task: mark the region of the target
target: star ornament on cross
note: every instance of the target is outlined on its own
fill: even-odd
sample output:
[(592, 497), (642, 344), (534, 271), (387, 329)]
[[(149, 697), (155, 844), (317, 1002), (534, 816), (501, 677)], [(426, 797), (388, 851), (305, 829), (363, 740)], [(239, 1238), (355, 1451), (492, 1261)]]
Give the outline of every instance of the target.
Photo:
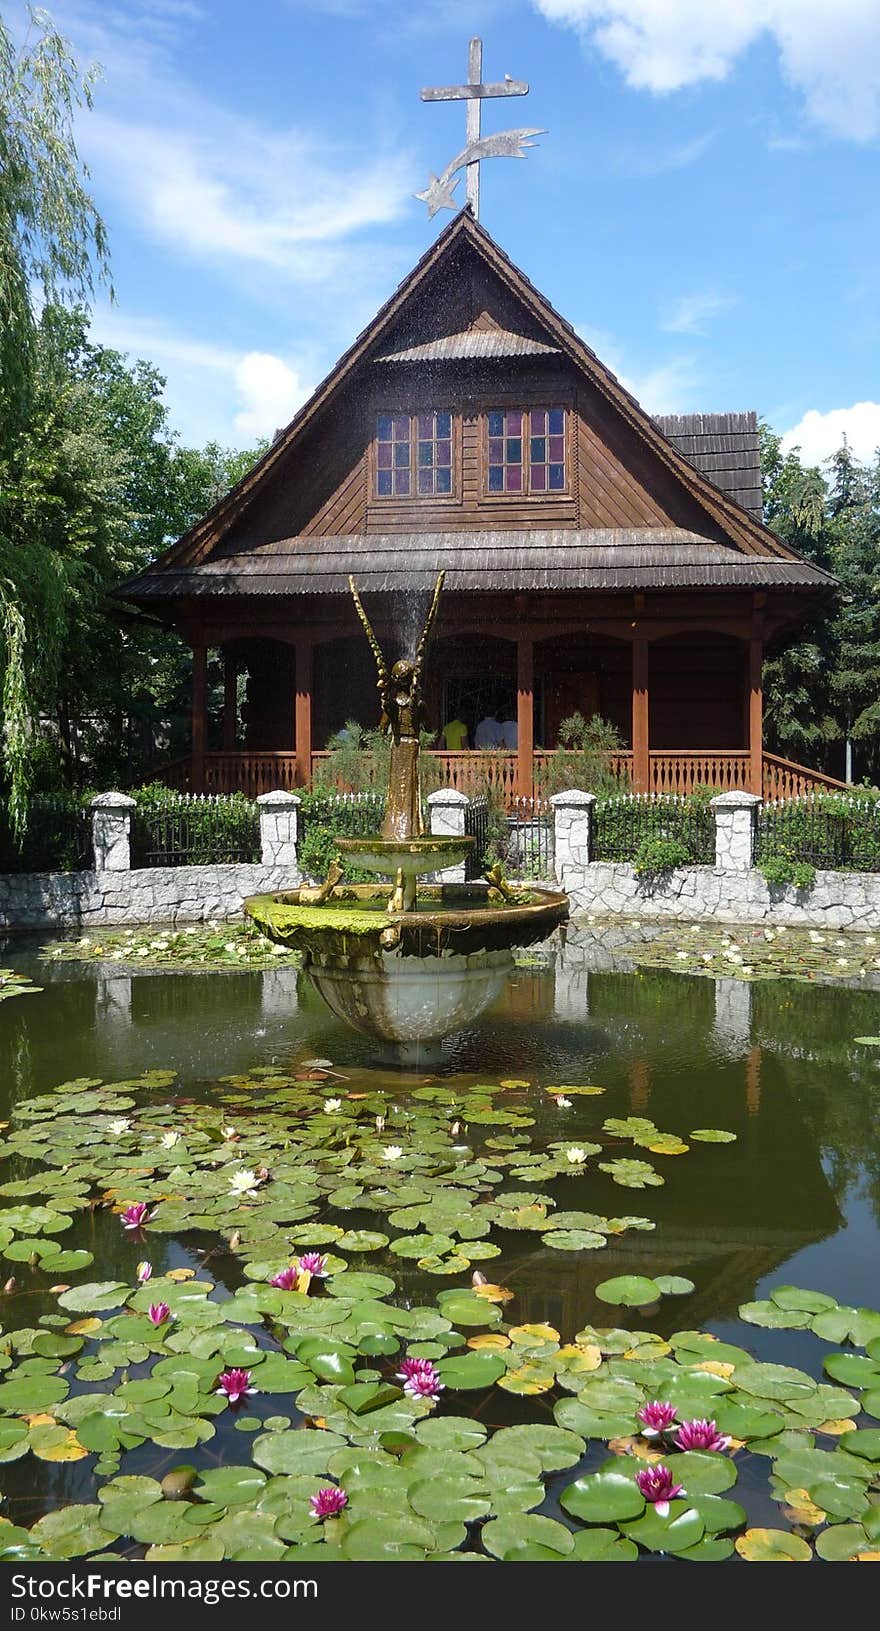
[(524, 158), (528, 148), (534, 145), (532, 138), (547, 132), (531, 127), (507, 130), (485, 138), (481, 136), (481, 102), (489, 98), (526, 95), (529, 90), (528, 82), (515, 80), (508, 75), (499, 83), (482, 83), (482, 40), (473, 38), (469, 47), (468, 80), (467, 84), (422, 89), (422, 101), (443, 101), (464, 100), (466, 104), (466, 145), (450, 162), (439, 176), (431, 176), (428, 187), (414, 196), (426, 203), (431, 218), (442, 208), (457, 209), (457, 202), (454, 195), (459, 179), (456, 172), (466, 167), (467, 201), (475, 218), (479, 219), (480, 164), (484, 159), (497, 156)]

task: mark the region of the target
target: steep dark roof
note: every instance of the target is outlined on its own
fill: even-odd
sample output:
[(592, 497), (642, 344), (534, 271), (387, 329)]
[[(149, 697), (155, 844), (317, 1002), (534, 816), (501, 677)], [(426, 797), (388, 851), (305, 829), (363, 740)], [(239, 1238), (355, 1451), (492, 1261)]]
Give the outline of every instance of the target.
[[(524, 582), (553, 586), (635, 588), (654, 582), (665, 586), (757, 582), (830, 588), (835, 580), (810, 565), (761, 523), (755, 501), (753, 453), (748, 440), (757, 431), (753, 415), (727, 416), (731, 428), (724, 431), (717, 416), (656, 423), (466, 209), (447, 226), (297, 414), (237, 486), (149, 569), (118, 589), (121, 599), (158, 601), (186, 594), (294, 592), (279, 586), (282, 580), (307, 593), (309, 583), (335, 588), (336, 573), (321, 568), (333, 556), (354, 562), (362, 573), (372, 551), (392, 550), (398, 559), (387, 570), (405, 575), (417, 550), (432, 572), (453, 553), (458, 556), (449, 587), (464, 586), (472, 573), (481, 587), (514, 587), (513, 575), (522, 573)], [(361, 366), (374, 363), (391, 349), (403, 314), (462, 248), (472, 250), (519, 305), (525, 326), (539, 332), (542, 342), (575, 365), (609, 406), (623, 429), (690, 495), (705, 516), (705, 534), (658, 528), (631, 535), (627, 529), (602, 529), (598, 532), (430, 534), (397, 533), (390, 537), (298, 537), (271, 544), (261, 539), (236, 547), (252, 501), (284, 468), (284, 461), (311, 428), (326, 421)], [(656, 552), (663, 538), (687, 554), (660, 559)], [(650, 554), (641, 560), (616, 554), (620, 548), (644, 548)], [(543, 547), (553, 552), (553, 583), (544, 578), (551, 557), (534, 554)], [(601, 566), (596, 547), (615, 552)], [(694, 558), (693, 549), (722, 550)], [(483, 571), (492, 550), (496, 568)], [(510, 547), (522, 550), (517, 566)]]
[(762, 487), (757, 414), (753, 411), (741, 413), (673, 415), (657, 416), (655, 422), (675, 448), (703, 475), (736, 501), (759, 522), (762, 518)]
[(439, 570), (446, 570), (448, 591), (553, 590), (630, 590), (699, 586), (823, 588), (834, 582), (827, 573), (802, 560), (786, 561), (742, 553), (734, 547), (681, 529), (637, 529), (453, 531), (426, 533), (302, 536), (276, 541), (246, 553), (229, 549), (200, 565), (144, 574), (130, 586), (131, 599), (229, 595), (255, 596), (348, 594), (348, 573), (355, 573), (360, 587), (372, 593), (430, 589)]

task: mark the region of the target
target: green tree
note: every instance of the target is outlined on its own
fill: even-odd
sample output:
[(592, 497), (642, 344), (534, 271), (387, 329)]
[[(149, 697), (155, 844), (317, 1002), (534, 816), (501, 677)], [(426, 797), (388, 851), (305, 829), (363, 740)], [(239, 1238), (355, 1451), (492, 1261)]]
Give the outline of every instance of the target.
[(880, 778), (880, 455), (868, 469), (857, 462), (846, 442), (830, 461), (828, 508), (832, 538), (831, 559), (843, 589), (835, 620), (835, 663), (831, 678), (831, 693), (842, 734), (852, 742), (854, 776)]
[(3, 642), (3, 754), (12, 824), (23, 831), (34, 733), (36, 675), (46, 654), (57, 665), (63, 578), (56, 558), (39, 549), (32, 555), (22, 522), (29, 510), (28, 471), (17, 468), (16, 459), (32, 408), (38, 326), (33, 301), (60, 303), (87, 300), (97, 279), (109, 275), (105, 227), (87, 190), (87, 172), (78, 157), (72, 128), (77, 108), (91, 106), (96, 69), (82, 74), (68, 45), (43, 12), (31, 11), (29, 33), (20, 51), (0, 18), (0, 446), (6, 474), (0, 493), (0, 614)]
[(767, 740), (783, 754), (840, 774), (843, 769), (843, 743), (848, 737), (854, 745), (854, 773), (859, 779), (880, 777), (880, 458), (867, 468), (856, 460), (846, 442), (825, 464), (825, 474), (816, 467), (804, 467), (797, 449), (783, 456), (779, 437), (762, 425), (762, 460), (766, 522), (806, 557), (835, 574), (841, 585), (836, 604), (815, 613), (792, 645), (782, 638), (770, 652), (764, 670)]

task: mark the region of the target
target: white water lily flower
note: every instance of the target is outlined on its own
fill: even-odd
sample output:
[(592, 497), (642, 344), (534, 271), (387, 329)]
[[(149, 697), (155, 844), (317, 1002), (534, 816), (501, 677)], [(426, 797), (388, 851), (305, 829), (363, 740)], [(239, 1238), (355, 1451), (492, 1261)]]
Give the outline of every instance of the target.
[(170, 1149), (174, 1147), (179, 1141), (181, 1136), (178, 1132), (172, 1130), (164, 1132), (160, 1141), (163, 1148)]
[(112, 955), (111, 960), (116, 960), (120, 961), (124, 959), (125, 954), (123, 950), (116, 950)]
[(876, 942), (876, 937), (872, 935), (865, 936), (865, 944), (870, 945), (874, 945)]
[(848, 959), (839, 956), (836, 960), (838, 966), (843, 967), (848, 967)]
[(232, 1140), (236, 1135), (236, 1131), (233, 1125), (229, 1125), (221, 1127), (221, 1135), (224, 1140)]
[(583, 1148), (576, 1146), (572, 1146), (567, 1148), (566, 1155), (568, 1162), (574, 1165), (580, 1165), (586, 1161), (586, 1152)]
[(394, 1144), (384, 1147), (382, 1152), (383, 1158), (387, 1161), (392, 1162), (398, 1160), (403, 1154), (403, 1147)]
[(271, 953), (276, 956), (285, 955), (288, 949), (284, 944), (273, 944), (271, 947)]
[(149, 955), (149, 947), (142, 946), (135, 948), (135, 955), (141, 957), (145, 957)]
[(557, 1107), (565, 1109), (570, 1108), (572, 1104), (572, 1101), (563, 1095), (557, 1095), (555, 1098), (555, 1102)]
[(702, 953), (702, 960), (707, 963), (712, 961), (712, 953)]
[(132, 1123), (130, 1118), (118, 1118), (108, 1123), (108, 1129), (113, 1135), (118, 1136), (124, 1134), (130, 1130)]
[(685, 960), (689, 954), (683, 950), (678, 950), (676, 953), (676, 957), (681, 960)]
[(240, 1169), (230, 1178), (230, 1191), (236, 1195), (249, 1195), (254, 1193), (259, 1186), (260, 1181), (253, 1170), (245, 1169)]
[(329, 1098), (324, 1101), (323, 1107), (324, 1112), (330, 1114), (339, 1112), (342, 1107), (342, 1102), (341, 1098)]
[(238, 949), (237, 944), (231, 941), (224, 943), (224, 950), (230, 954), (234, 954)]
[(386, 1120), (385, 1116), (380, 1114), (375, 1117), (375, 1124), (377, 1132), (381, 1133), (385, 1130)]

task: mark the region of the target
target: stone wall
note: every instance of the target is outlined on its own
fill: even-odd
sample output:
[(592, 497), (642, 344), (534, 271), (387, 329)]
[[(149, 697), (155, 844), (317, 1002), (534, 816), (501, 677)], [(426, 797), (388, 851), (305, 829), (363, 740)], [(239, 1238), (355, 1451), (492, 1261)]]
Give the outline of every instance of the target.
[(870, 931), (880, 929), (880, 875), (845, 872), (818, 871), (812, 888), (800, 890), (793, 886), (770, 886), (757, 869), (737, 870), (698, 866), (677, 869), (657, 882), (638, 878), (630, 865), (592, 861), (575, 878), (569, 869), (566, 884), (573, 914), (620, 915), (642, 919), (706, 919), (733, 924), (770, 922), (795, 927)]
[(266, 865), (257, 863), (171, 867), (118, 871), (0, 875), (0, 929), (105, 927), (155, 923), (197, 923), (213, 919), (240, 920), (242, 902), (248, 895), (296, 887), (299, 874), (288, 865)]

